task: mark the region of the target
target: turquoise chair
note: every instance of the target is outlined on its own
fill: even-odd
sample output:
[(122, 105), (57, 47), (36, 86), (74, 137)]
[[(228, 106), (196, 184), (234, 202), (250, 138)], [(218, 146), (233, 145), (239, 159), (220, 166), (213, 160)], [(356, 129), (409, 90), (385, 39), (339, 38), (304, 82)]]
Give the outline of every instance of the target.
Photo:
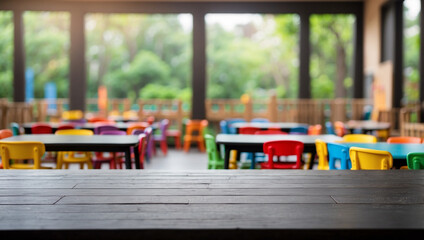
[[(351, 163), (349, 153), (349, 147), (346, 146), (341, 144), (335, 143), (327, 143), (328, 156), (329, 164), (329, 169), (332, 170), (346, 170), (351, 168)], [(336, 161), (339, 160), (340, 162), (340, 168), (336, 168)]]
[(220, 127), (221, 133), (226, 134), (230, 133), (229, 132), (228, 122), (224, 120), (221, 120), (220, 123)]
[(206, 150), (208, 157), (208, 169), (224, 169), (224, 161), (220, 156), (217, 149), (216, 144), (215, 137), (209, 134), (205, 134), (204, 136), (206, 148)]
[(14, 122), (13, 121), (10, 125), (14, 136), (20, 135), (20, 127), (18, 123)]
[(407, 165), (409, 169), (417, 170), (422, 169), (424, 169), (424, 152), (412, 152), (407, 155)]
[(228, 119), (226, 120), (228, 124), (229, 133), (232, 134), (237, 134), (237, 129), (233, 127), (232, 128), (232, 124), (241, 122), (245, 122), (247, 121), (241, 118), (235, 118), (233, 119)]
[(295, 127), (290, 129), (289, 134), (294, 134), (307, 135), (308, 133), (308, 127), (304, 126), (299, 126), (301, 127)]
[(329, 122), (329, 121), (325, 123), (327, 134), (334, 134), (334, 135), (336, 134), (333, 126), (331, 122)]

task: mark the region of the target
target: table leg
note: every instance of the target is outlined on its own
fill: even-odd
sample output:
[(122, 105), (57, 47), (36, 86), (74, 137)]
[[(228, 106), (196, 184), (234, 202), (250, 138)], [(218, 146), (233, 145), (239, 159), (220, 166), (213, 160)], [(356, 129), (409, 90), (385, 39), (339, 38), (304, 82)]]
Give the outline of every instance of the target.
[(309, 170), (313, 169), (313, 166), (315, 161), (316, 155), (316, 151), (312, 151), (311, 154), (310, 165), (309, 163), (308, 169), (311, 169)]
[(229, 169), (229, 164), (230, 152), (230, 148), (226, 146), (224, 146), (225, 150), (224, 166), (225, 169)]
[(140, 155), (138, 146), (137, 146), (133, 148), (134, 150), (134, 155), (135, 167), (136, 169), (140, 169)]
[(127, 169), (131, 169), (132, 168), (131, 164), (132, 166), (131, 161), (131, 148), (129, 147), (125, 152), (125, 164)]

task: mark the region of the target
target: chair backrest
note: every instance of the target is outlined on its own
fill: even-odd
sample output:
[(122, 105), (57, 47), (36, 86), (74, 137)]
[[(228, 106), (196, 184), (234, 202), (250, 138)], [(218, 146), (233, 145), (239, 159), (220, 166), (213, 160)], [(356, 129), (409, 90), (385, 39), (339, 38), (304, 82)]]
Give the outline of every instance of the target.
[(316, 139), (315, 141), (316, 151), (318, 158), (318, 170), (327, 170), (329, 169), (328, 156), (327, 143), (320, 139)]
[(305, 134), (304, 135), (308, 134), (308, 127), (304, 126), (306, 127), (302, 126), (298, 126), (300, 127), (295, 127), (290, 129), (289, 134), (303, 134), (301, 135)]
[(291, 156), (296, 155), (296, 162), (290, 164), (286, 164), (287, 168), (300, 169), (302, 164), (302, 158), (304, 146), (303, 142), (298, 141), (286, 140), (278, 140), (276, 141), (268, 141), (263, 144), (263, 152), (268, 155), (268, 163), (270, 168), (272, 169), (276, 163), (274, 163), (274, 156)]
[(152, 149), (154, 142), (154, 140), (152, 136), (153, 132), (153, 128), (152, 127), (148, 127), (144, 129), (144, 133), (146, 136), (147, 137), (146, 142), (146, 152), (149, 157), (151, 154)]
[(418, 137), (406, 136), (402, 136), (398, 137), (390, 137), (387, 139), (387, 143), (415, 143), (419, 144), (422, 143), (422, 138)]
[(340, 121), (335, 121), (334, 124), (334, 130), (336, 135), (342, 137), (346, 134), (347, 134), (347, 130), (344, 123)]
[(322, 125), (318, 124), (314, 125), (309, 126), (308, 131), (308, 135), (320, 135), (322, 130)]
[(30, 141), (8, 142), (2, 141), (4, 142), (0, 142), (0, 155), (2, 160), (3, 168), (6, 169), (14, 168), (10, 164), (10, 160), (19, 160), (34, 159), (33, 169), (41, 169), (41, 158), (45, 152), (45, 147), (42, 142)]
[(0, 130), (0, 139), (9, 138), (7, 137), (12, 137), (13, 135), (13, 134), (12, 130), (8, 129), (4, 129)]
[(11, 128), (14, 136), (20, 135), (21, 133), (20, 129), (20, 125), (19, 124), (15, 122), (11, 122), (10, 125)]
[(71, 124), (63, 124), (59, 125), (56, 131), (59, 130), (71, 129), (75, 129), (75, 126)]
[(148, 139), (147, 141), (147, 136), (143, 134), (140, 134), (139, 137), (139, 147), (138, 145), (139, 155), (140, 166), (143, 170), (144, 166), (144, 157), (147, 149)]
[(235, 134), (237, 133), (237, 129), (233, 127), (232, 128), (232, 124), (241, 122), (245, 122), (247, 121), (241, 118), (234, 118), (232, 119), (228, 119), (226, 120), (228, 124), (228, 129), (230, 134)]
[(93, 117), (89, 119), (88, 118), (88, 122), (92, 123), (101, 122), (107, 122), (111, 121), (107, 118), (103, 117), (100, 117), (96, 116), (98, 117)]
[(59, 130), (55, 132), (55, 134), (60, 135), (92, 135), (94, 134), (92, 130), (84, 129), (66, 129), (64, 130)]
[(124, 111), (122, 116), (123, 116), (124, 119), (137, 118), (138, 118), (138, 114), (137, 111), (131, 110), (127, 110), (129, 111)]
[(209, 162), (214, 161), (220, 161), (220, 158), (217, 149), (215, 139), (215, 137), (209, 134), (205, 134), (204, 138), (205, 138), (206, 151), (207, 153)]
[(118, 130), (106, 130), (104, 131), (103, 131), (99, 134), (102, 135), (127, 135), (126, 131)]
[(53, 129), (52, 128), (49, 124), (43, 123), (34, 123), (31, 127), (31, 133), (34, 134), (51, 134), (53, 133)]
[(169, 120), (167, 119), (162, 119), (160, 123), (159, 130), (160, 128), (162, 138), (163, 140), (167, 138), (166, 132), (169, 126)]
[(104, 131), (113, 131), (111, 130), (115, 131), (119, 130), (119, 128), (113, 125), (105, 124), (107, 125), (98, 125), (94, 127), (94, 134), (100, 134)]
[(424, 152), (412, 152), (407, 154), (407, 165), (409, 169), (417, 170), (420, 169), (424, 169)]
[(326, 130), (328, 135), (329, 134), (335, 134), (333, 135), (337, 134), (335, 133), (333, 124), (331, 122), (327, 121), (325, 124)]
[(227, 134), (229, 133), (228, 122), (225, 120), (221, 120), (220, 123), (220, 127), (221, 133)]
[(252, 122), (265, 123), (271, 122), (267, 119), (265, 118), (254, 118), (250, 121)]
[(355, 147), (350, 147), (350, 157), (352, 164), (351, 170), (388, 170), (392, 168), (393, 164), (393, 159), (391, 154), (387, 151), (378, 150), (370, 149)]
[(137, 135), (144, 134), (144, 130), (140, 129), (135, 129), (132, 131), (132, 135)]
[(146, 122), (136, 122), (138, 123), (133, 123), (128, 126), (127, 131), (127, 135), (132, 135), (132, 132), (137, 129), (142, 130), (143, 130), (149, 126), (150, 125)]
[(256, 132), (262, 130), (258, 127), (246, 126), (244, 127), (240, 127), (239, 130), (239, 134), (255, 134)]
[(79, 120), (84, 118), (84, 114), (83, 111), (79, 110), (70, 110), (68, 111), (64, 111), (61, 116), (63, 120)]
[(343, 136), (343, 138), (342, 142), (351, 142), (368, 143), (375, 143), (377, 142), (377, 138), (375, 136), (366, 134), (347, 134)]
[(263, 135), (276, 134), (286, 135), (289, 133), (280, 130), (278, 129), (268, 129), (266, 130), (259, 130), (254, 133), (255, 134), (259, 135)]
[[(327, 145), (328, 156), (329, 164), (329, 168), (330, 170), (341, 169), (343, 170), (350, 169), (350, 165), (351, 165), (350, 161), (349, 152), (349, 147), (346, 146), (342, 144), (336, 143), (332, 143), (328, 142)], [(336, 168), (336, 160), (340, 160), (340, 168)]]
[(185, 130), (185, 134), (188, 135), (194, 136), (197, 135), (201, 135), (202, 133), (202, 125), (201, 121), (203, 120), (195, 120), (191, 119), (186, 122)]

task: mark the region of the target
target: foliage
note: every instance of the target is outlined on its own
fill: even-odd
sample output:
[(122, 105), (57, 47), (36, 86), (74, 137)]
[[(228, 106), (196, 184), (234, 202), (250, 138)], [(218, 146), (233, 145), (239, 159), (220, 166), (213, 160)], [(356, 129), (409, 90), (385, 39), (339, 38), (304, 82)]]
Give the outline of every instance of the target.
[(11, 99), (13, 90), (12, 91), (13, 69), (13, 31), (12, 16), (12, 12), (0, 12), (0, 27), (2, 32), (0, 35), (0, 87), (0, 98), (7, 98)]

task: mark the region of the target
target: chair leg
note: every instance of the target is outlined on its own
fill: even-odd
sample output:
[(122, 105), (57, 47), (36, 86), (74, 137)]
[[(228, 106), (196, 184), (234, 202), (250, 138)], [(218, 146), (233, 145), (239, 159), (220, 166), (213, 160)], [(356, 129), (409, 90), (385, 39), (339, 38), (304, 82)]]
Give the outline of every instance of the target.
[(181, 149), (181, 140), (180, 136), (175, 136), (174, 140), (175, 138), (175, 143), (176, 149)]
[(185, 140), (184, 143), (184, 147), (183, 147), (185, 152), (188, 152), (190, 148), (191, 142), (192, 141)]
[(165, 156), (167, 155), (167, 144), (166, 140), (162, 141), (161, 140), (160, 145), (161, 149)]

